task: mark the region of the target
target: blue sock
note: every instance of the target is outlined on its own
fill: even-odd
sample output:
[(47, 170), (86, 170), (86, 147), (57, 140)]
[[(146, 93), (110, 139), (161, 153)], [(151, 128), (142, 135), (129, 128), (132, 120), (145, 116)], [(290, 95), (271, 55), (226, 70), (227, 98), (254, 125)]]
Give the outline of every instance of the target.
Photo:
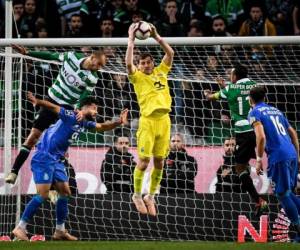
[(56, 221), (58, 225), (63, 224), (65, 221), (68, 215), (68, 197), (64, 196), (59, 196), (59, 197), (56, 204)]
[(291, 198), (297, 207), (298, 211), (298, 215), (300, 216), (300, 197), (298, 197), (293, 193), (290, 194)]
[(28, 222), (28, 221), (32, 219), (33, 215), (35, 214), (37, 210), (44, 201), (44, 198), (39, 195), (35, 195), (31, 200), (26, 206), (25, 210), (22, 215), (21, 220)]
[(278, 196), (279, 199), (282, 207), (283, 207), (286, 213), (288, 218), (290, 219), (292, 223), (298, 225), (299, 223), (298, 209), (291, 196), (291, 192), (289, 191), (286, 192), (286, 193), (281, 196)]

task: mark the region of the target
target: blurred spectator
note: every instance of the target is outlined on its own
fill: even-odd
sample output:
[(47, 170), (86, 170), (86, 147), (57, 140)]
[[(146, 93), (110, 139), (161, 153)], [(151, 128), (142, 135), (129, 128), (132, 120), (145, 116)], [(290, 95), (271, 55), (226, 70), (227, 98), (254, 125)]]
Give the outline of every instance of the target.
[(181, 20), (185, 27), (188, 27), (189, 24), (191, 19), (195, 19), (201, 22), (206, 23), (207, 23), (207, 18), (205, 15), (205, 1), (203, 0), (188, 0), (183, 2), (181, 7), (180, 14), (182, 18)]
[(180, 19), (178, 9), (177, 2), (174, 0), (167, 0), (166, 3), (164, 11), (163, 17), (159, 26), (160, 33), (162, 36), (171, 37), (181, 36), (185, 36), (184, 29), (184, 27)]
[(138, 10), (141, 14), (142, 12), (143, 20), (147, 21), (151, 21), (151, 14), (146, 10), (138, 7), (139, 1), (137, 0), (124, 0), (124, 8), (115, 13), (114, 17), (114, 21), (116, 25), (116, 29), (118, 37), (119, 36), (127, 36), (128, 34), (128, 29), (130, 25), (132, 22), (132, 15), (136, 13)]
[(100, 23), (101, 20), (108, 18), (113, 19), (114, 16), (116, 12), (120, 11), (122, 8), (123, 0), (113, 0), (109, 1), (97, 0), (85, 0), (85, 1), (81, 9), (81, 15), (83, 19), (84, 28), (88, 31), (89, 36), (92, 37), (99, 36), (98, 30), (93, 26), (97, 23)]
[(39, 15), (36, 10), (36, 1), (34, 0), (26, 0), (24, 6), (24, 12), (22, 17), (21, 20), (19, 32), (23, 38), (30, 38), (37, 37), (37, 33), (36, 28), (37, 22), (44, 22), (42, 18), (39, 17)]
[(189, 30), (187, 34), (188, 34), (188, 37), (200, 37), (204, 36), (204, 32), (201, 26), (200, 22), (196, 22), (192, 24), (191, 24), (189, 28)]
[(292, 25), (292, 14), (294, 5), (294, 1), (292, 0), (265, 0), (266, 4), (266, 8), (270, 21), (274, 23), (276, 28), (277, 34), (278, 35), (289, 35), (293, 34), (293, 30), (291, 29)]
[(78, 14), (73, 14), (70, 20), (70, 23), (69, 28), (67, 32), (66, 37), (74, 38), (87, 37), (87, 35), (85, 31), (84, 30), (81, 16)]
[(270, 22), (268, 18), (264, 16), (263, 10), (261, 5), (258, 3), (259, 4), (254, 4), (251, 6), (249, 16), (250, 14), (250, 18), (243, 22), (239, 32), (239, 36), (276, 36), (276, 30), (275, 25)]
[(292, 17), (293, 15), (293, 21), (294, 35), (300, 35), (300, 1), (298, 0), (295, 1), (295, 5), (294, 7)]
[(113, 37), (114, 28), (114, 24), (112, 19), (110, 18), (105, 18), (100, 21), (100, 27), (101, 37)]
[[(212, 32), (212, 36), (219, 37), (227, 37), (232, 35), (227, 31), (226, 23), (225, 19), (221, 16), (217, 16), (213, 18), (212, 23), (212, 28), (211, 26)], [(215, 45), (214, 48), (214, 52), (217, 54), (227, 49), (228, 50), (232, 47), (229, 45)], [(223, 58), (222, 56), (221, 58)]]
[(226, 23), (225, 19), (221, 16), (217, 16), (212, 19), (212, 36), (223, 37), (227, 36), (231, 36), (231, 35), (227, 30)]
[(194, 181), (195, 175), (196, 177), (198, 167), (195, 158), (189, 155), (188, 154), (185, 148), (185, 144), (183, 134), (177, 133), (172, 136), (171, 140), (170, 149), (171, 150), (165, 162), (164, 172), (160, 191), (162, 193), (172, 193), (191, 192), (195, 191)]
[(236, 144), (235, 139), (236, 138), (227, 138), (224, 142), (223, 147), (224, 151), (224, 155), (223, 157), (224, 161), (217, 171), (217, 175), (216, 192), (226, 192), (233, 193), (231, 192), (237, 193), (246, 192), (242, 190), (242, 188), (241, 183), (239, 177), (236, 172), (235, 169), (235, 165), (234, 152)]
[(141, 12), (139, 11), (135, 11), (137, 12), (133, 12), (132, 15), (132, 23), (136, 23), (143, 20), (143, 16)]
[(233, 34), (235, 34), (238, 32), (239, 24), (240, 24), (243, 17), (244, 11), (241, 0), (208, 0), (206, 5), (205, 14), (207, 16), (211, 18), (213, 18), (220, 15), (226, 20), (228, 27), (228, 31)]
[(62, 0), (56, 0), (57, 5), (58, 7), (58, 11), (61, 17), (61, 34), (63, 38), (65, 36), (68, 29), (68, 26), (70, 21), (73, 14), (80, 14), (81, 8), (83, 12), (84, 11), (87, 11), (83, 9), (87, 6), (83, 5), (83, 0), (74, 0), (70, 1)]
[(48, 38), (48, 32), (46, 28), (45, 27), (41, 27), (37, 29), (37, 37), (40, 38)]
[(133, 173), (136, 163), (132, 154), (128, 152), (129, 146), (129, 140), (128, 136), (123, 135), (121, 136), (116, 136), (114, 142), (114, 146), (109, 148), (102, 163), (101, 168), (101, 179), (103, 183), (104, 183), (106, 187), (108, 192), (124, 192), (133, 193)]
[(13, 3), (13, 16), (14, 20), (13, 25), (13, 37), (16, 38), (18, 37), (20, 30), (22, 20), (24, 12), (24, 1), (22, 0), (14, 0)]

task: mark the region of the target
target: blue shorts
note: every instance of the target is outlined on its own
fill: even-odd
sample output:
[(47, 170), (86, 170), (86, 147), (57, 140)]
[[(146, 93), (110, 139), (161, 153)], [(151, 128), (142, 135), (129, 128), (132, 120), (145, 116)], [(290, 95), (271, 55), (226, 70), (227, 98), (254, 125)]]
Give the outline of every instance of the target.
[(275, 194), (282, 194), (289, 190), (291, 191), (295, 188), (297, 184), (298, 164), (297, 159), (291, 159), (284, 161), (275, 163), (270, 165), (269, 166), (267, 170), (268, 177), (272, 180), (273, 188)]
[(57, 182), (68, 182), (68, 178), (65, 169), (65, 165), (59, 161), (55, 160), (47, 155), (48, 154), (36, 152), (33, 157), (31, 163), (31, 169), (33, 173), (34, 182), (37, 184), (51, 184)]

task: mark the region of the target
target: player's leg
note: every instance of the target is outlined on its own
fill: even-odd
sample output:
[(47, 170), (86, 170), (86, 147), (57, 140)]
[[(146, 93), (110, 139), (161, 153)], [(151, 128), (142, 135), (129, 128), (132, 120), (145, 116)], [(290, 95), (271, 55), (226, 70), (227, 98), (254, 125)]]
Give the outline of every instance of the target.
[(235, 167), (240, 179), (243, 189), (247, 191), (252, 199), (252, 200), (256, 202), (256, 215), (258, 216), (262, 213), (267, 209), (267, 202), (261, 198), (256, 189), (252, 180), (248, 166), (249, 162), (251, 158), (255, 158), (256, 155), (255, 150), (256, 144), (256, 140), (254, 132), (248, 132), (244, 133), (236, 133), (236, 142), (235, 157), (236, 165)]
[(269, 175), (271, 176), (272, 180), (275, 185), (275, 193), (279, 200), (281, 205), (284, 209), (293, 226), (298, 233), (295, 239), (296, 241), (300, 241), (300, 222), (299, 205), (299, 201), (298, 197), (293, 194), (292, 192), (297, 182), (297, 176), (298, 168), (296, 163), (296, 159), (292, 160), (289, 160), (275, 164), (269, 167)]
[(147, 214), (147, 209), (142, 198), (142, 188), (143, 180), (145, 172), (149, 164), (150, 160), (150, 158), (146, 157), (142, 158), (140, 157), (138, 161), (137, 165), (134, 170), (134, 193), (132, 197), (132, 199), (138, 211), (143, 214)]
[(40, 206), (48, 197), (49, 191), (52, 183), (54, 170), (54, 166), (51, 162), (46, 156), (47, 155), (37, 152), (33, 157), (31, 163), (31, 169), (33, 174), (33, 178), (36, 185), (37, 193), (31, 200), (27, 205), (22, 215), (21, 219), (19, 223), (13, 231), (12, 233), (19, 239), (24, 240), (28, 240), (26, 233), (26, 228), (27, 224), (32, 218)]
[(54, 113), (46, 109), (42, 108), (41, 108), (38, 115), (35, 120), (33, 126), (29, 135), (24, 143), (21, 148), (16, 158), (11, 171), (7, 177), (5, 179), (6, 183), (14, 184), (16, 182), (17, 176), (22, 166), (27, 159), (30, 153), (31, 149), (35, 146), (44, 130), (46, 129), (57, 120), (57, 115)]
[(148, 119), (144, 117), (140, 117), (139, 124), (139, 128), (137, 132), (137, 146), (139, 159), (137, 165), (134, 170), (134, 193), (132, 199), (138, 211), (143, 214), (147, 214), (147, 209), (142, 198), (142, 187), (144, 175), (150, 161), (150, 157), (152, 156), (152, 152), (154, 141), (155, 136), (153, 132), (154, 121), (152, 119)]
[(68, 233), (66, 229), (65, 228), (65, 222), (67, 218), (68, 214), (68, 202), (69, 198), (71, 195), (71, 191), (68, 182), (68, 178), (65, 172), (65, 168), (64, 164), (60, 162), (55, 165), (54, 179), (55, 183), (54, 186), (58, 193), (58, 198), (56, 204), (56, 228), (52, 238), (55, 240), (68, 240), (72, 241), (77, 240), (77, 238)]
[(153, 147), (154, 163), (154, 167), (151, 173), (150, 190), (149, 194), (144, 197), (144, 201), (147, 207), (149, 215), (156, 216), (156, 212), (155, 201), (154, 197), (162, 179), (163, 171), (164, 160), (167, 156), (169, 151), (170, 139), (170, 133), (171, 125), (169, 116), (167, 116), (162, 119), (156, 121), (156, 138), (155, 143)]

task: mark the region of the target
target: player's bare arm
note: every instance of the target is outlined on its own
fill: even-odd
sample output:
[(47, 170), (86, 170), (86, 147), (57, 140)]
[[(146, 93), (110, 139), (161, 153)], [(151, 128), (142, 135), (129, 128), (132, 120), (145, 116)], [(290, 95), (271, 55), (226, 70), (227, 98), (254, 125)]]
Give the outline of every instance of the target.
[(256, 140), (257, 150), (256, 171), (257, 175), (261, 175), (263, 173), (263, 169), (262, 160), (263, 154), (265, 150), (266, 139), (264, 130), (263, 126), (260, 122), (256, 122), (253, 124), (254, 132), (255, 130)]
[(26, 48), (20, 45), (12, 44), (11, 46), (14, 50), (23, 55), (27, 55), (28, 51)]
[(150, 24), (151, 30), (151, 37), (157, 41), (160, 45), (164, 51), (165, 53), (164, 57), (162, 59), (167, 66), (172, 66), (174, 55), (175, 52), (174, 51), (170, 45), (164, 40), (162, 38), (158, 33), (156, 27), (152, 24)]
[(35, 106), (39, 106), (44, 107), (53, 112), (57, 114), (60, 112), (60, 106), (54, 104), (48, 101), (39, 99), (34, 96), (31, 92), (27, 92), (27, 97), (30, 102)]
[(204, 95), (207, 100), (212, 101), (218, 100), (220, 97), (220, 96), (219, 92), (214, 93), (210, 90), (206, 89), (208, 90), (204, 90)]
[(136, 68), (133, 62), (133, 56), (134, 44), (135, 36), (136, 26), (137, 25), (133, 24), (129, 27), (128, 33), (129, 37), (128, 38), (128, 45), (127, 47), (125, 59), (127, 72), (129, 75), (134, 73), (136, 69)]
[(294, 128), (290, 127), (288, 128), (288, 132), (291, 138), (292, 142), (296, 149), (296, 151), (298, 154), (298, 158), (299, 170), (300, 168), (300, 157), (299, 146), (299, 142), (297, 133)]
[(96, 131), (99, 132), (104, 131), (111, 130), (123, 124), (125, 124), (127, 123), (128, 109), (126, 109), (122, 111), (118, 120), (116, 121), (108, 121), (104, 123), (97, 123), (96, 126)]

